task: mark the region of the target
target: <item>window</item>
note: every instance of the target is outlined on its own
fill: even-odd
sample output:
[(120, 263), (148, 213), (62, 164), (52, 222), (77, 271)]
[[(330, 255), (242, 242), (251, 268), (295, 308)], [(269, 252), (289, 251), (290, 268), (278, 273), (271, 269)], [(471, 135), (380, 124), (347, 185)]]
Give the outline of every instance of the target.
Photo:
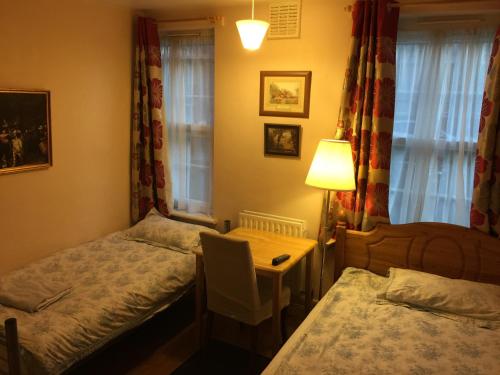
[(398, 34), (397, 55), (396, 100), (392, 152), (390, 190), (390, 215), (392, 223), (402, 223), (424, 221), (448, 222), (469, 227), (469, 212), (471, 203), (476, 145), (485, 79), (494, 34), (492, 30), (478, 31), (461, 31), (402, 33)]
[(212, 210), (212, 171), (214, 67), (214, 41), (213, 30), (196, 31), (169, 33), (162, 35), (162, 59), (165, 105), (168, 134), (170, 167), (172, 176), (172, 189), (174, 209), (191, 213), (198, 213), (210, 215)]

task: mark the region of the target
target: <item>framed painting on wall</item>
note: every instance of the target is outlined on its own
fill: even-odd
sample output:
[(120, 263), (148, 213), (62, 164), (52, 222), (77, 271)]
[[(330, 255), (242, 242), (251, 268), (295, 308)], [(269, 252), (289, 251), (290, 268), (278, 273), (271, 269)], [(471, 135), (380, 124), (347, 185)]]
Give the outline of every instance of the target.
[(270, 124), (265, 123), (264, 126), (264, 155), (270, 155), (287, 156), (296, 157), (300, 157), (300, 135), (301, 129), (300, 125)]
[(52, 166), (50, 120), (50, 92), (45, 90), (22, 90), (0, 89), (0, 174), (6, 174), (47, 168)]
[(259, 116), (266, 116), (293, 117), (308, 118), (309, 115), (311, 79), (312, 75), (312, 71), (260, 71), (260, 95)]

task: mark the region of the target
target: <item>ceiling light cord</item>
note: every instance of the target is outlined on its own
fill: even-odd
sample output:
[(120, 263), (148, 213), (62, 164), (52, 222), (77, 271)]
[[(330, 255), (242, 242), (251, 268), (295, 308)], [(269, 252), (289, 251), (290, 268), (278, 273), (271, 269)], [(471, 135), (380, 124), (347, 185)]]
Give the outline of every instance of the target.
[(252, 20), (254, 20), (254, 0), (252, 0)]

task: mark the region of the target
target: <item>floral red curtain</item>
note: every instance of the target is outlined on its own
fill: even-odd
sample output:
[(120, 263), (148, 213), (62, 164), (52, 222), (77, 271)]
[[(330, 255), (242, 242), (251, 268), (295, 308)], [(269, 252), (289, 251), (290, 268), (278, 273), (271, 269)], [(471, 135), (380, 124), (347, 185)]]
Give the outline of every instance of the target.
[(487, 74), (482, 106), (477, 147), (474, 180), (474, 186), (470, 219), (472, 227), (500, 238), (500, 112), (500, 55), (499, 51), (500, 37), (500, 26), (496, 33)]
[(131, 150), (131, 211), (132, 221), (135, 222), (143, 218), (152, 207), (156, 207), (161, 213), (168, 215), (167, 203), (171, 195), (170, 173), (168, 167), (166, 147), (167, 143), (167, 137), (164, 120), (161, 57), (159, 36), (157, 26), (154, 20), (140, 17), (137, 19), (133, 85), (133, 104)]
[(372, 229), (379, 222), (389, 222), (388, 200), (389, 196), (389, 173), (395, 101), (395, 70), (396, 42), (399, 13), (399, 9), (391, 6), (390, 0), (356, 0), (352, 12), (353, 23), (349, 57), (341, 100), (341, 105), (335, 138), (349, 140), (352, 146), (357, 188), (356, 192), (339, 192), (333, 197), (331, 219), (335, 222), (339, 215), (345, 216), (348, 228), (365, 231)]

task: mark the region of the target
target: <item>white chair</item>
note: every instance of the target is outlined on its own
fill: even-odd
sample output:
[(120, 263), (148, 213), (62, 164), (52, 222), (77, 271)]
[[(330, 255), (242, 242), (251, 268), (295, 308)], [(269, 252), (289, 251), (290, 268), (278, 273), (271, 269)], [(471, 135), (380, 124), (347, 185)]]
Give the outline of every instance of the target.
[[(211, 312), (225, 316), (254, 327), (252, 345), (254, 351), (256, 351), (257, 339), (257, 326), (263, 321), (272, 317), (272, 281), (268, 278), (256, 276), (254, 265), (248, 241), (237, 239), (222, 235), (205, 232), (200, 233), (206, 279), (208, 319), (208, 336), (210, 335), (212, 316)], [(282, 312), (286, 312), (286, 308), (290, 302), (290, 289), (284, 285), (281, 295), (280, 307)], [(287, 315), (283, 313), (282, 326), (282, 334), (284, 337), (284, 321)]]

